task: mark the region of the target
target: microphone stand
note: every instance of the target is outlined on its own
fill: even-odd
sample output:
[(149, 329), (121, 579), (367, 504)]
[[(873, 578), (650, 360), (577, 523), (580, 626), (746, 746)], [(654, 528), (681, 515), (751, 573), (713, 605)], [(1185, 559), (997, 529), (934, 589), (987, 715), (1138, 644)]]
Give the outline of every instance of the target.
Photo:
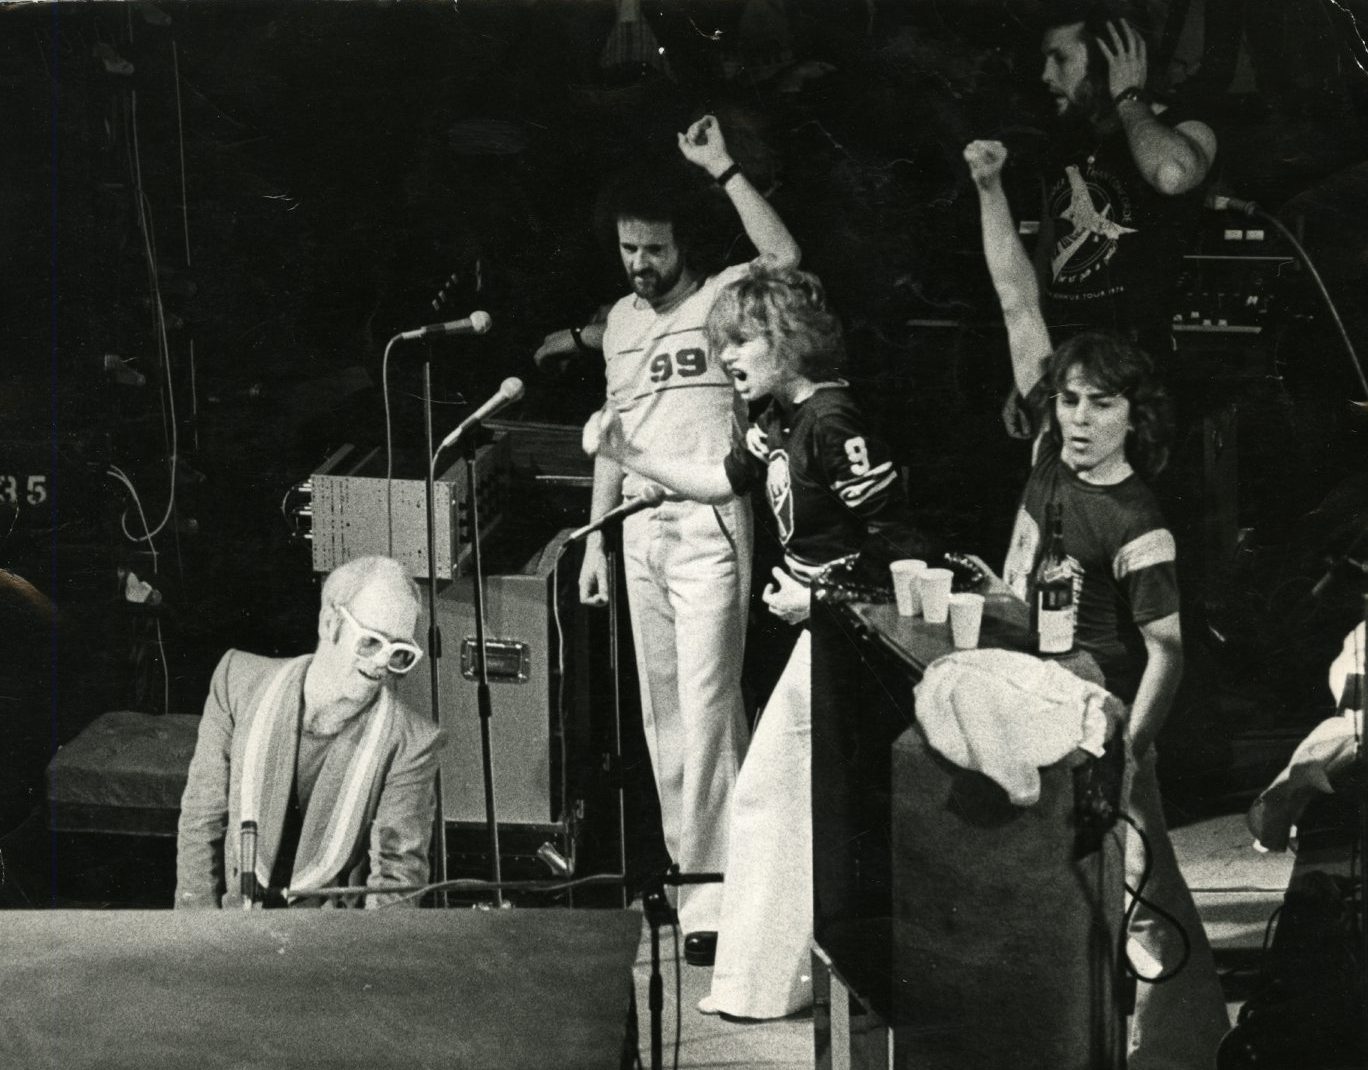
[(505, 906), (502, 890), (501, 862), (496, 814), (494, 776), (491, 731), (492, 702), (487, 673), (481, 540), (476, 477), (476, 450), (474, 437), (462, 437), (462, 449), (466, 464), (466, 488), (473, 572), (473, 603), (475, 630), (477, 673), (477, 705), (480, 724), (481, 750), (486, 818), (492, 862), (492, 880), (496, 886), (494, 891), (496, 907)]
[[(1359, 824), (1359, 928), (1361, 960), (1359, 974), (1360, 986), (1365, 985), (1363, 963), (1368, 962), (1368, 876), (1365, 872), (1365, 864), (1368, 860), (1368, 748), (1365, 744), (1364, 733), (1358, 732), (1357, 753), (1359, 788), (1358, 808)], [(1362, 710), (1368, 710), (1368, 652), (1361, 648), (1357, 665), (1351, 665), (1351, 670), (1357, 669), (1358, 706)], [(1362, 1022), (1360, 1040), (1364, 1053), (1368, 1055), (1368, 1019)], [(1368, 633), (1368, 592), (1362, 595), (1362, 619)], [(1366, 711), (1360, 719), (1368, 718)]]
[[(664, 925), (678, 926), (678, 916), (666, 897), (664, 887), (723, 882), (724, 874), (714, 872), (681, 873), (675, 863), (664, 872), (651, 876), (642, 888), (642, 900), (645, 916), (650, 926), (651, 964), (648, 992), (651, 1040), (651, 1070), (663, 1070), (663, 1038), (662, 1034), (663, 988), (660, 957), (660, 928)], [(682, 1008), (676, 1008), (676, 1014), (682, 1013)]]
[(613, 738), (612, 758), (617, 797), (618, 871), (624, 875), (621, 891), (621, 907), (626, 908), (629, 904), (626, 876), (627, 870), (625, 805), (626, 801), (622, 751), (622, 711), (620, 650), (619, 639), (621, 626), (618, 601), (617, 565), (620, 542), (616, 537), (605, 537), (605, 554), (608, 577), (608, 590), (609, 672), (612, 684)]
[[(423, 397), (427, 463), (425, 504), (426, 542), (429, 580), (427, 594), (429, 623), (428, 634), (431, 711), (433, 721), (440, 729), (440, 662), (442, 655), (441, 635), (437, 611), (436, 596), (438, 576), (437, 571), (435, 515), (435, 460), (432, 416), (431, 349), (429, 344), (425, 349), (423, 368)], [(434, 824), (432, 835), (434, 843), (434, 860), (431, 874), (435, 882), (445, 883), (449, 877), (444, 817), (442, 772), (439, 762), (434, 781), (435, 801)], [(447, 891), (443, 889), (437, 893), (437, 902), (444, 908), (449, 905)]]

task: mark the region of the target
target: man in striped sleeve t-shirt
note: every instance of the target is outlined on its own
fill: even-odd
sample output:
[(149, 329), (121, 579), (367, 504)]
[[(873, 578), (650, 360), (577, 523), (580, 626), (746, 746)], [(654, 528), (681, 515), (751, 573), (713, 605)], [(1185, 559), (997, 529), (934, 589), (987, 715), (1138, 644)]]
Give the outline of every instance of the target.
[[(1039, 415), (1033, 465), (1021, 503), (1004, 573), (1009, 586), (1022, 595), (1041, 549), (1044, 508), (1051, 501), (1062, 503), (1064, 548), (1074, 572), (1077, 646), (1095, 656), (1109, 690), (1130, 704), (1126, 736), (1128, 766), (1121, 806), (1145, 833), (1145, 841), (1129, 830), (1125, 842), (1125, 875), (1131, 889), (1150, 871), (1143, 897), (1130, 917), (1128, 956), (1139, 978), (1126, 1065), (1133, 1070), (1210, 1067), (1229, 1024), (1211, 948), (1167, 834), (1155, 765), (1155, 740), (1173, 703), (1184, 669), (1174, 541), (1145, 480), (1160, 472), (1167, 459), (1172, 416), (1151, 359), (1124, 337), (1098, 332), (1078, 334), (1054, 349), (1045, 323), (1035, 273), (1016, 232), (1000, 177), (1007, 153), (999, 142), (975, 141), (964, 152), (979, 195), (984, 252), (1003, 313), (1017, 388)], [(1170, 916), (1161, 918), (1148, 904), (1154, 903)]]

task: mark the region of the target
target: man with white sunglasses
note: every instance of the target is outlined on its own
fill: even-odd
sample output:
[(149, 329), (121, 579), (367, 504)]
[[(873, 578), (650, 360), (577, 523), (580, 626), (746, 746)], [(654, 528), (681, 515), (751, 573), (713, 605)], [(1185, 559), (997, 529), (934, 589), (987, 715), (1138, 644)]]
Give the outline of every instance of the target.
[[(434, 779), (441, 736), (432, 721), (397, 698), (392, 678), (410, 671), (423, 655), (413, 638), (420, 606), (418, 590), (401, 565), (386, 557), (356, 558), (333, 571), (323, 583), (316, 652), (292, 659), (267, 658), (235, 650), (227, 651), (214, 673), (183, 798), (179, 825), (176, 908), (241, 906), (254, 900), (316, 906), (325, 900), (294, 894), (300, 890), (346, 885), (365, 890), (426, 882), (429, 872), (429, 845), (435, 809)], [(364, 905), (376, 907), (399, 897), (368, 894)], [(271, 889), (259, 898), (252, 889)]]

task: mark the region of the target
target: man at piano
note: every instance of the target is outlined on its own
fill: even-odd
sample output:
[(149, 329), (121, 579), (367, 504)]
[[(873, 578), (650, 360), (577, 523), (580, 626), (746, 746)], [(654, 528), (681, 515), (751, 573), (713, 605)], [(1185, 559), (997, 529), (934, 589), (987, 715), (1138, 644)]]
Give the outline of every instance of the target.
[(429, 878), (429, 849), (435, 810), (434, 782), (441, 736), (429, 718), (404, 704), (395, 693), (394, 678), (411, 670), (423, 655), (414, 638), (420, 603), (417, 588), (399, 563), (383, 556), (355, 558), (334, 570), (323, 582), (316, 651), (293, 659), (268, 658), (230, 649), (214, 672), (184, 793), (178, 831), (176, 909), (250, 905), (261, 889), (264, 902), (319, 906), (326, 900), (280, 893), (285, 890), (355, 885), (371, 908), (400, 897), (382, 894), (386, 886), (424, 884)]

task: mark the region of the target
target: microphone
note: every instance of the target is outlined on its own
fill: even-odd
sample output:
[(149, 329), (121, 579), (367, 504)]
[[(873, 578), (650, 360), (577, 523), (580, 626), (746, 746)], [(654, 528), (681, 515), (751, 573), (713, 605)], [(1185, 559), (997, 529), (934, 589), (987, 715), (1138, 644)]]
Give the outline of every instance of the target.
[(1217, 194), (1213, 191), (1207, 194), (1204, 203), (1207, 208), (1219, 211), (1231, 211), (1244, 214), (1251, 217), (1261, 210), (1255, 201)]
[(399, 340), (414, 340), (431, 337), (455, 335), (483, 335), (492, 328), (492, 317), (486, 311), (475, 311), (465, 318), (447, 322), (427, 325), (413, 330), (402, 332), (397, 336)]
[(254, 821), (243, 820), (240, 827), (240, 850), (239, 854), (240, 874), (240, 891), (244, 910), (250, 909), (257, 900), (259, 891), (256, 873), (258, 824)]
[(619, 522), (636, 513), (659, 505), (665, 499), (665, 491), (657, 485), (649, 484), (642, 492), (640, 496), (627, 500), (595, 520), (571, 533), (567, 538), (567, 542), (581, 539), (608, 526)]
[(510, 377), (504, 380), (496, 393), (476, 410), (465, 418), (457, 428), (443, 439), (437, 448), (434, 457), (459, 439), (464, 432), (509, 405), (521, 399), (525, 389), (522, 380), (516, 377)]
[(569, 877), (574, 875), (574, 863), (550, 842), (546, 841), (536, 850), (536, 855), (550, 870), (554, 876), (561, 878)]

